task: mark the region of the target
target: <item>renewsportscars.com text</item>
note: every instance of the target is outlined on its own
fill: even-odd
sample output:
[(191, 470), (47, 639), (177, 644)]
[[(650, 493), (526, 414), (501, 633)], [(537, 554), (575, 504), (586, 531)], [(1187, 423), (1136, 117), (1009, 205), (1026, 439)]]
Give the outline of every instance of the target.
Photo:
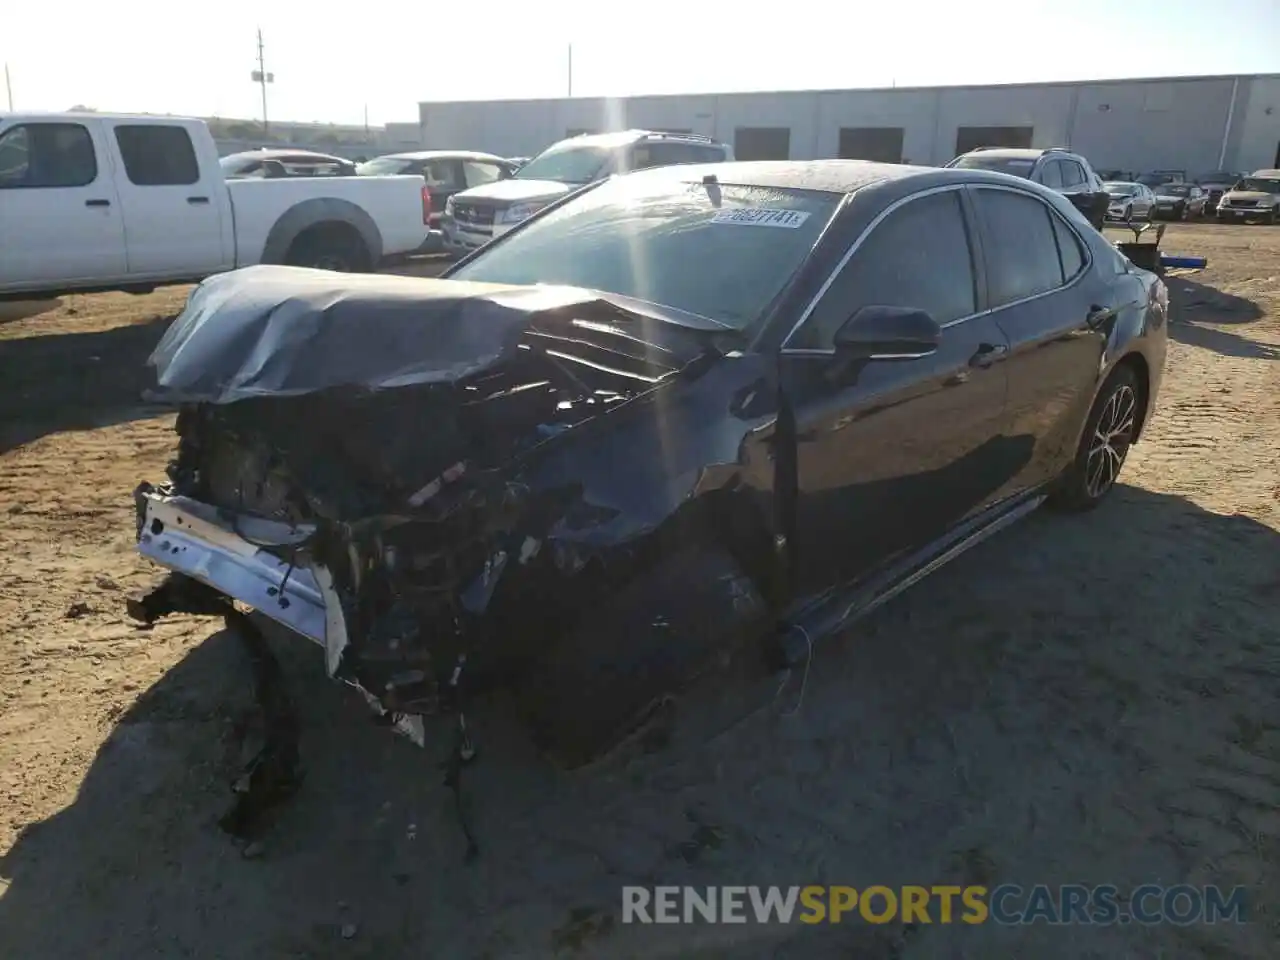
[(1224, 890), (1215, 886), (1164, 886), (1149, 884), (1123, 890), (1113, 885), (966, 886), (950, 885), (887, 887), (818, 886), (622, 887), (622, 923), (798, 923), (815, 924), (849, 922), (923, 924), (986, 924), (1016, 925), (1042, 923), (1057, 925), (1155, 924), (1168, 923), (1179, 925), (1245, 921), (1245, 891), (1240, 887)]

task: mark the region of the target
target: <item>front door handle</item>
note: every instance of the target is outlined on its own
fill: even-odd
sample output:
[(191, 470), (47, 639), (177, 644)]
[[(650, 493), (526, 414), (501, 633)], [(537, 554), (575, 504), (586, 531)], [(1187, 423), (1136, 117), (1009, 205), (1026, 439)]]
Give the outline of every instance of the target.
[(1117, 309), (1096, 305), (1091, 306), (1089, 312), (1086, 316), (1086, 323), (1091, 329), (1096, 330), (1106, 323), (1116, 315)]
[(1003, 359), (1008, 354), (1008, 347), (1004, 344), (982, 343), (968, 361), (971, 367), (986, 368)]
[(186, 199), (189, 204), (209, 204), (209, 198), (205, 196), (191, 196)]
[(106, 199), (89, 199), (84, 202), (87, 207), (106, 207), (110, 206), (110, 201)]

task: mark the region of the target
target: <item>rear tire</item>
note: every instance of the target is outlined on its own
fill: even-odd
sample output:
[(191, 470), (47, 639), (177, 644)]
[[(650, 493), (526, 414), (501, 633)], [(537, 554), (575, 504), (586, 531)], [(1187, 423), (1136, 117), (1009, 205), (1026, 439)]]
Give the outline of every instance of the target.
[(1072, 462), (1060, 477), (1056, 487), (1050, 496), (1049, 503), (1060, 510), (1082, 512), (1097, 507), (1113, 489), (1136, 434), (1138, 415), (1143, 403), (1142, 388), (1137, 375), (1131, 366), (1122, 365), (1113, 372), (1100, 391), (1088, 416), (1078, 449)]
[(370, 255), (362, 239), (351, 229), (318, 227), (307, 230), (296, 239), (290, 248), (286, 261), (288, 265), (341, 272), (357, 272), (370, 269)]

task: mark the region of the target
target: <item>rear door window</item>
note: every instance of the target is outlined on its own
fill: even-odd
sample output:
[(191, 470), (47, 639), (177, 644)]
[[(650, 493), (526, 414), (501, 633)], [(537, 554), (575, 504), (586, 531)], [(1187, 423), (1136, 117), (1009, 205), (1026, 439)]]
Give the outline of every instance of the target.
[(990, 308), (996, 308), (1053, 290), (1063, 284), (1063, 273), (1054, 226), (1048, 207), (1037, 198), (1019, 192), (977, 187), (972, 194), (983, 230), (983, 244)]
[(163, 186), (196, 184), (201, 177), (193, 145), (187, 130), (180, 126), (147, 124), (149, 125), (120, 125), (115, 127), (115, 136), (128, 179), (136, 186)]
[(938, 322), (944, 324), (976, 313), (975, 283), (971, 247), (958, 191), (952, 190), (913, 199), (892, 213), (871, 231), (824, 295), (811, 316), (786, 346), (793, 349), (831, 350), (836, 332), (860, 307), (871, 305), (923, 308)]

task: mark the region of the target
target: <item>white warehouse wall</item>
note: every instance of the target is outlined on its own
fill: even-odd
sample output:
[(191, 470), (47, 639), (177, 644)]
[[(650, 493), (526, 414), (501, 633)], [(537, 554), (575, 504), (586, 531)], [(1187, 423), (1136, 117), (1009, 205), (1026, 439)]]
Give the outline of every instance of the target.
[(420, 103), (420, 123), (425, 147), (482, 149), (503, 155), (532, 155), (576, 130), (602, 131), (632, 128), (687, 129), (733, 144), (738, 127), (788, 129), (791, 160), (838, 156), (841, 127), (886, 127), (902, 129), (902, 158), (916, 163), (941, 164), (955, 156), (958, 131), (963, 127), (1031, 127), (1033, 146), (1072, 145), (1102, 169), (1184, 169), (1190, 174), (1216, 169), (1226, 135), (1226, 167), (1248, 170), (1273, 165), (1280, 142), (1280, 76), (1213, 77), (974, 87), (792, 92), (643, 97)]

